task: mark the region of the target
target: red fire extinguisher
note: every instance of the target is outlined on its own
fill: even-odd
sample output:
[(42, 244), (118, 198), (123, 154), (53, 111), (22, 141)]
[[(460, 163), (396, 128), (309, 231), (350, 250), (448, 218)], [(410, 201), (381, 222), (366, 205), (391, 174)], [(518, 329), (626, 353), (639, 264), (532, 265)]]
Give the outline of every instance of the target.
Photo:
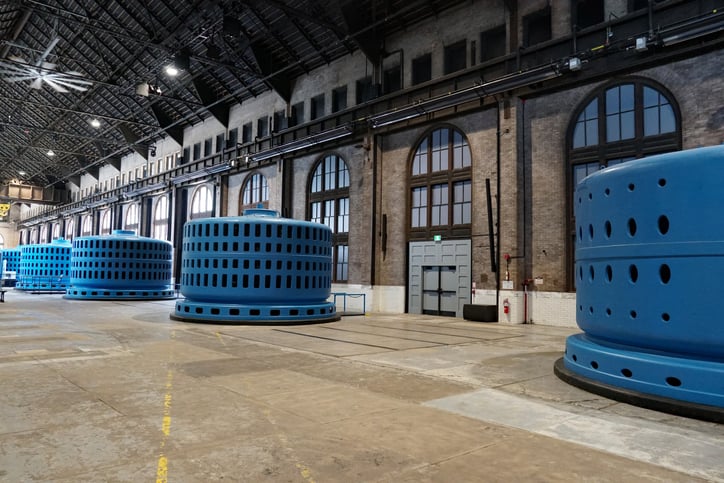
[(510, 310), (510, 304), (507, 298), (503, 300), (503, 306), (504, 314), (509, 314)]

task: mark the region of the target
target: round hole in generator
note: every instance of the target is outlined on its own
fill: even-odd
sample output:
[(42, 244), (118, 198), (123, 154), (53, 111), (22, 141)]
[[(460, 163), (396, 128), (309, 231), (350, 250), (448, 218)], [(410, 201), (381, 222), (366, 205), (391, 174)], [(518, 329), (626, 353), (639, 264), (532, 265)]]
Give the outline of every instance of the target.
[(658, 227), (659, 231), (662, 235), (666, 235), (668, 233), (670, 225), (669, 224), (669, 220), (667, 216), (663, 215), (661, 215), (658, 219)]
[(632, 283), (636, 283), (638, 279), (638, 271), (637, 266), (633, 264), (629, 266), (629, 274), (630, 280)]
[(589, 224), (589, 239), (592, 240), (593, 240), (594, 234), (594, 229), (592, 224)]
[(630, 217), (627, 224), (628, 232), (631, 237), (635, 236), (637, 229), (637, 225), (635, 219), (631, 218)]
[(681, 380), (675, 377), (670, 376), (666, 378), (666, 383), (671, 386), (678, 387), (682, 385)]
[(582, 227), (579, 226), (578, 233), (578, 237), (579, 241), (582, 241)]
[(622, 370), (621, 368), (621, 373), (624, 377), (628, 378), (632, 377), (632, 372), (630, 369), (624, 368)]
[(592, 368), (597, 369), (598, 369), (599, 366), (597, 362), (595, 361), (591, 361), (590, 364)]
[(667, 284), (670, 282), (671, 276), (671, 271), (670, 267), (666, 264), (662, 264), (660, 267), (659, 271), (660, 279), (663, 284)]
[(609, 196), (611, 192), (610, 188), (606, 188), (604, 192), (606, 196)]
[(628, 190), (632, 192), (633, 191), (635, 190), (635, 184), (633, 183), (629, 183), (628, 188)]
[(635, 310), (631, 310), (630, 312), (630, 316), (632, 319), (636, 319), (637, 315), (637, 312)]
[(612, 231), (612, 226), (611, 222), (607, 220), (604, 225), (606, 237), (609, 238), (611, 237)]
[(589, 269), (589, 280), (592, 281), (595, 279), (595, 271), (593, 266), (590, 266)]
[(663, 187), (665, 186), (667, 182), (665, 178), (660, 178), (658, 181), (658, 185), (661, 187)]
[(611, 309), (610, 308), (606, 308), (606, 315), (610, 317), (612, 313)]
[(593, 314), (594, 310), (592, 306), (589, 306), (589, 313), (592, 314)]
[(574, 355), (572, 355), (572, 359), (575, 363), (577, 361), (577, 357), (574, 353)]
[(611, 282), (612, 280), (612, 267), (609, 265), (607, 265), (605, 269), (606, 278), (608, 282)]
[(579, 266), (579, 280), (582, 280), (583, 278), (583, 273), (582, 266)]
[(662, 313), (661, 317), (663, 322), (669, 322), (670, 320), (670, 314), (666, 313)]

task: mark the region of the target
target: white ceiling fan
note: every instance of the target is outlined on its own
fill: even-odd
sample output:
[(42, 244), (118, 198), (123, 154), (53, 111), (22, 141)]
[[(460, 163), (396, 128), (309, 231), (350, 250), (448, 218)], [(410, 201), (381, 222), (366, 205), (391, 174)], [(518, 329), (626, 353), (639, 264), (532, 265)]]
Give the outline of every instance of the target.
[(87, 90), (93, 83), (82, 78), (82, 73), (73, 71), (61, 72), (55, 70), (56, 64), (44, 61), (60, 39), (55, 37), (34, 64), (20, 57), (11, 56), (6, 60), (0, 60), (0, 73), (6, 81), (11, 82), (32, 81), (30, 87), (34, 89), (41, 89), (44, 82), (57, 92), (66, 93), (71, 89), (82, 92)]

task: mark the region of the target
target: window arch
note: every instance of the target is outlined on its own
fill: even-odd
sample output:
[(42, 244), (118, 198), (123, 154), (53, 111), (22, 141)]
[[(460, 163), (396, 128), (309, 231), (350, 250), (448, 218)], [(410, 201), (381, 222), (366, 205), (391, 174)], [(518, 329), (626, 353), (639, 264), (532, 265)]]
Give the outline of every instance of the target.
[(65, 229), (65, 239), (72, 241), (74, 237), (75, 233), (74, 232), (75, 225), (74, 220), (73, 218), (69, 218), (66, 222)]
[(163, 240), (168, 240), (169, 212), (169, 208), (168, 197), (162, 195), (156, 202), (154, 210), (152, 234), (153, 232), (153, 238)]
[(239, 213), (243, 213), (243, 209), (256, 208), (261, 204), (263, 208), (268, 208), (269, 204), (269, 188), (267, 180), (265, 176), (259, 173), (255, 173), (249, 176), (248, 176), (242, 188), (240, 200), (240, 208)]
[(44, 225), (41, 225), (39, 233), (40, 233), (38, 240), (38, 243), (47, 243), (48, 241), (48, 228), (47, 224), (42, 224)]
[(672, 95), (662, 86), (648, 79), (634, 77), (612, 82), (601, 87), (586, 98), (575, 112), (570, 122), (567, 138), (567, 152), (569, 164), (568, 175), (567, 228), (569, 234), (567, 248), (569, 289), (573, 289), (575, 277), (573, 277), (575, 248), (573, 198), (576, 187), (585, 177), (594, 172), (623, 162), (656, 154), (681, 150), (681, 117), (679, 108)]
[(428, 132), (419, 142), (412, 156), (410, 167), (410, 182), (409, 215), (410, 239), (431, 239), (434, 234), (443, 234), (449, 237), (467, 237), (471, 236), (472, 210), (472, 158), (470, 149), (465, 135), (455, 128), (446, 126)]
[(333, 259), (333, 282), (344, 282), (348, 281), (349, 253), (349, 236), (350, 214), (349, 192), (350, 180), (349, 170), (344, 160), (339, 156), (332, 154), (324, 157), (317, 161), (312, 171), (309, 183), (308, 196), (308, 219), (313, 222), (324, 224), (332, 229)]
[(52, 234), (51, 232), (52, 239), (57, 239), (61, 237), (60, 223), (54, 223), (52, 226)]
[(91, 214), (89, 214), (84, 216), (83, 215), (83, 219), (81, 229), (81, 236), (89, 236), (93, 234), (92, 231), (92, 218), (93, 218)]
[(192, 197), (190, 215), (190, 219), (213, 217), (213, 199), (211, 190), (206, 185), (202, 185), (197, 188)]
[(111, 209), (107, 209), (102, 212), (101, 220), (100, 235), (107, 235), (111, 233)]
[(30, 238), (29, 243), (32, 244), (37, 244), (38, 242), (38, 230), (37, 228), (33, 228), (30, 233)]
[(138, 234), (139, 226), (139, 213), (137, 204), (131, 204), (127, 206), (124, 224), (124, 229), (134, 231)]

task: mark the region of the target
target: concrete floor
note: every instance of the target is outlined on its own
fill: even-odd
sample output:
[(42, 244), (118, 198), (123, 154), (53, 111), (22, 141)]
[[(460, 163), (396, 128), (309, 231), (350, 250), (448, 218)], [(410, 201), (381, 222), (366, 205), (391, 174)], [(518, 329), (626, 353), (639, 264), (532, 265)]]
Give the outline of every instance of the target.
[(154, 481), (185, 482), (236, 481), (302, 482), (657, 481), (724, 481), (724, 426), (667, 415), (622, 404), (570, 387), (553, 376), (552, 364), (562, 353), (565, 337), (574, 330), (540, 326), (500, 326), (439, 317), (375, 315), (347, 317), (330, 324), (274, 327), (218, 326), (175, 322), (168, 319), (174, 302), (89, 302), (64, 300), (59, 296), (8, 292), (0, 316), (0, 482)]

